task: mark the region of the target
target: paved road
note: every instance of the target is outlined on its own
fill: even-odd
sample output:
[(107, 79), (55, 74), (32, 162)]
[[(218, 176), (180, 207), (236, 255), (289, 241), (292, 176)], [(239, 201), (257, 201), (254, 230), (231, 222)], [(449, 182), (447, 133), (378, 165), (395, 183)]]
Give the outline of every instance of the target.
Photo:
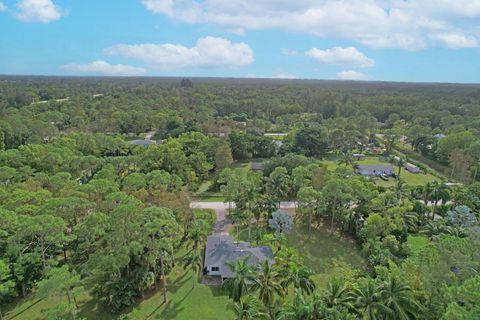
[[(232, 223), (230, 219), (226, 216), (226, 212), (229, 208), (228, 203), (220, 202), (190, 202), (190, 208), (211, 209), (215, 210), (216, 214), (216, 222), (214, 228), (214, 233), (217, 234), (223, 233), (227, 233)], [(291, 209), (295, 208), (295, 202), (281, 202), (281, 209)], [(234, 207), (234, 204), (231, 205)]]
[(145, 137), (145, 139), (143, 139), (148, 141), (151, 140), (151, 139), (156, 132), (157, 131), (154, 130), (146, 132)]

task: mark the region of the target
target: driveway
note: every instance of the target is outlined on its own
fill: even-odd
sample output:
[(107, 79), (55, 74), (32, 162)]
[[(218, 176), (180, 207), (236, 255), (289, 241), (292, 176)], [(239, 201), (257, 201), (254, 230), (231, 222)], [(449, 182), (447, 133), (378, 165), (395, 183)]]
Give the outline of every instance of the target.
[[(228, 233), (229, 230), (232, 224), (231, 220), (225, 215), (229, 207), (228, 203), (220, 202), (190, 202), (190, 208), (207, 209), (213, 209), (216, 213), (216, 222), (214, 226), (214, 234)], [(281, 202), (280, 209), (294, 209), (296, 206), (296, 202)], [(234, 207), (234, 205), (231, 206)]]

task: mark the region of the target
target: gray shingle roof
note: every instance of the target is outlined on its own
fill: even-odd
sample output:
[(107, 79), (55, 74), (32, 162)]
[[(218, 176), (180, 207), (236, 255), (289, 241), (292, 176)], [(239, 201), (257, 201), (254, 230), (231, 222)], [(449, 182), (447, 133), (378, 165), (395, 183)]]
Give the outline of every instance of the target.
[(229, 278), (235, 275), (225, 263), (229, 261), (235, 261), (249, 255), (248, 265), (254, 265), (265, 260), (269, 260), (272, 264), (274, 262), (272, 249), (267, 246), (253, 247), (252, 248), (248, 242), (240, 242), (238, 245), (233, 243), (233, 238), (229, 235), (212, 235), (207, 238), (204, 267), (214, 266), (218, 266), (221, 277), (225, 278)]
[(393, 167), (390, 165), (358, 165), (355, 171), (358, 174), (366, 176), (374, 176), (379, 175), (384, 173), (388, 175), (392, 174), (393, 172)]
[(130, 143), (129, 144), (137, 146), (147, 146), (151, 144), (156, 144), (156, 141), (154, 140), (132, 140), (128, 142)]

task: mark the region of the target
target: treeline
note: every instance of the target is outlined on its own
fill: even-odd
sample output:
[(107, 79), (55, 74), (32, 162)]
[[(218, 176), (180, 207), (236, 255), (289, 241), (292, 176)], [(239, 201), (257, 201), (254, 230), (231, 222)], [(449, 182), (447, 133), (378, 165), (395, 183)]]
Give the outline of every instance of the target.
[[(443, 183), (436, 182), (417, 187), (410, 187), (401, 179), (396, 181), (394, 188), (385, 189), (353, 173), (352, 164), (345, 161), (333, 171), (320, 161), (293, 154), (274, 158), (265, 164), (265, 174), (239, 169), (225, 169), (220, 173), (219, 183), (226, 200), (236, 204), (230, 214), (236, 230), (242, 227), (248, 230), (248, 240), (271, 245), (276, 251), (276, 263), (269, 268), (264, 264), (248, 269), (242, 260), (230, 266), (238, 275), (225, 284), (232, 300), (232, 308), (237, 316), (245, 312), (256, 315), (251, 319), (267, 314), (272, 319), (359, 319), (474, 319), (479, 316), (478, 300), (479, 264), (480, 231), (479, 227), (480, 183), (452, 188)], [(315, 232), (318, 225), (328, 225), (330, 232), (342, 232), (355, 238), (366, 260), (366, 268), (360, 271), (344, 266), (340, 275), (335, 274), (325, 290), (315, 290), (312, 280), (313, 272), (303, 264), (300, 253), (292, 252), (286, 243), (285, 234), (292, 226), (293, 221), (276, 216), (279, 201), (297, 199), (296, 222), (306, 225), (307, 240)], [(292, 302), (287, 296), (293, 285), (295, 298)]]
[(166, 277), (175, 264), (179, 248), (195, 234), (206, 234), (212, 227), (199, 223), (189, 208), (189, 191), (206, 179), (209, 172), (230, 164), (232, 160), (229, 145), (223, 140), (198, 133), (188, 133), (147, 148), (131, 146), (122, 139), (101, 134), (72, 133), (55, 139), (50, 144), (27, 144), (0, 153), (0, 306), (7, 306), (17, 297), (25, 297), (35, 290), (38, 297), (55, 295), (68, 296), (68, 300), (50, 311), (74, 316), (78, 311), (77, 299), (84, 287), (100, 301), (118, 311), (130, 306), (149, 290), (160, 287), (166, 292)]

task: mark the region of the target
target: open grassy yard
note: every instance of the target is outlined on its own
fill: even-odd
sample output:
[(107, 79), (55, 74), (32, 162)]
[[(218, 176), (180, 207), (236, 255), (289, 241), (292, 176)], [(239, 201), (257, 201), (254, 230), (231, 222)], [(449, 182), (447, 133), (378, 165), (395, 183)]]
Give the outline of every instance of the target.
[[(184, 271), (182, 267), (178, 265), (170, 274), (167, 279), (169, 303), (163, 304), (163, 296), (161, 291), (147, 293), (146, 297), (142, 300), (131, 310), (129, 310), (130, 319), (140, 320), (147, 319), (156, 319), (160, 320), (175, 319), (181, 320), (202, 319), (210, 320), (223, 319), (230, 319), (232, 314), (226, 307), (229, 302), (228, 296), (224, 294), (220, 288), (210, 287), (205, 286), (197, 282), (193, 288), (192, 272), (190, 270)], [(32, 297), (23, 301), (11, 310), (7, 312), (5, 320), (38, 320), (43, 319), (41, 311), (54, 306), (62, 301), (63, 297), (56, 297), (39, 300), (34, 297)], [(101, 305), (97, 304), (91, 296), (86, 293), (79, 298), (79, 302), (80, 310), (79, 317), (85, 317), (86, 319), (107, 320), (119, 319), (120, 317), (112, 313)]]
[[(429, 182), (440, 181), (440, 179), (436, 177), (429, 173), (428, 174), (420, 173), (417, 174), (411, 173), (404, 169), (401, 169), (401, 176), (405, 181), (408, 185), (413, 186), (423, 185)], [(391, 163), (379, 160), (377, 157), (367, 157), (363, 160), (357, 161), (356, 164), (363, 165), (386, 165)], [(387, 182), (379, 178), (375, 178), (375, 183), (380, 186), (387, 187), (392, 187), (396, 184), (393, 178), (390, 178)], [(328, 165), (328, 169), (333, 171), (339, 166), (336, 162), (328, 160), (329, 161), (323, 161), (323, 163)], [(392, 165), (395, 173), (398, 172), (398, 166)]]
[[(315, 272), (313, 279), (319, 288), (325, 288), (329, 280), (335, 276), (340, 276), (348, 270), (356, 269), (361, 270), (365, 264), (365, 262), (354, 240), (336, 233), (330, 232), (328, 227), (322, 225), (317, 228), (312, 228), (311, 236), (309, 238), (307, 226), (297, 226), (296, 225), (287, 236), (287, 244), (298, 251), (304, 260), (305, 264)], [(244, 241), (248, 241), (248, 228), (243, 228), (239, 234), (239, 238)], [(255, 244), (256, 227), (252, 226), (251, 242)], [(232, 228), (231, 234), (236, 236), (236, 229)]]

